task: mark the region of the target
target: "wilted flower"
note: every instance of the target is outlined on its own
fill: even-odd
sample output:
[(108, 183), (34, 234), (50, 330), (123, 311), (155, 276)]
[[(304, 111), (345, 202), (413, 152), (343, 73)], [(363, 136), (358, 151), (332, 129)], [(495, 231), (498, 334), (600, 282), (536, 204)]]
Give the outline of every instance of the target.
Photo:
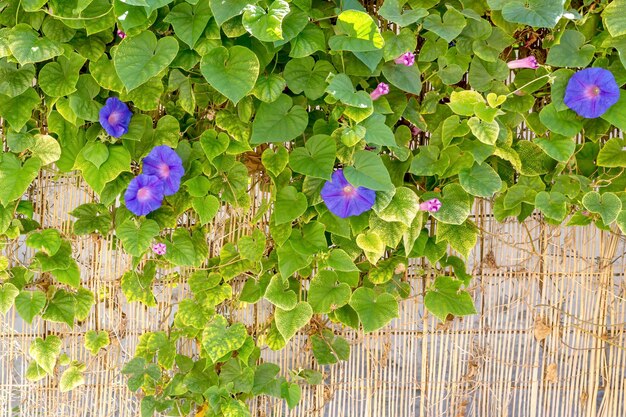
[(524, 68), (535, 69), (540, 68), (536, 58), (532, 55), (525, 58), (509, 61), (507, 65), (509, 69), (515, 69)]
[(138, 216), (145, 215), (157, 209), (161, 206), (164, 197), (163, 182), (156, 176), (142, 174), (132, 179), (124, 195), (126, 206), (131, 212)]
[(152, 247), (153, 252), (158, 255), (164, 255), (166, 252), (166, 245), (163, 243), (155, 243)]
[(595, 118), (602, 115), (619, 100), (620, 94), (620, 90), (612, 73), (606, 69), (598, 68), (588, 68), (577, 72), (570, 78), (565, 92), (564, 101), (567, 106), (581, 116), (587, 118)]
[(438, 212), (442, 206), (442, 203), (436, 198), (434, 198), (420, 203), (420, 210), (424, 211), (433, 212)]
[(180, 186), (181, 179), (184, 174), (184, 170), (181, 159), (176, 152), (167, 146), (163, 145), (154, 148), (143, 160), (143, 173), (149, 175), (158, 177), (163, 183), (163, 187), (164, 195), (168, 196), (176, 193)]
[(370, 98), (371, 96), (372, 100), (376, 100), (383, 95), (385, 95), (389, 93), (389, 86), (385, 83), (382, 82), (378, 84), (378, 85), (370, 94)]
[(415, 136), (419, 135), (422, 131), (420, 128), (415, 125), (411, 125), (410, 127), (411, 133), (414, 137)]
[(99, 121), (102, 126), (109, 135), (117, 138), (127, 133), (129, 124), (132, 117), (132, 113), (129, 109), (127, 105), (116, 97), (111, 97), (107, 99), (105, 106), (99, 111)]
[(127, 36), (123, 30), (119, 29), (117, 31), (117, 36), (122, 39), (123, 39)]
[(344, 218), (352, 216), (357, 216), (371, 209), (375, 202), (376, 196), (375, 191), (364, 187), (355, 187), (348, 182), (344, 175), (343, 170), (338, 170), (333, 173), (331, 181), (327, 181), (324, 185), (321, 191), (321, 196), (326, 205), (331, 212), (339, 217)]
[(398, 58), (394, 60), (395, 63), (401, 65), (410, 66), (414, 65), (415, 61), (415, 55), (411, 52), (406, 52)]

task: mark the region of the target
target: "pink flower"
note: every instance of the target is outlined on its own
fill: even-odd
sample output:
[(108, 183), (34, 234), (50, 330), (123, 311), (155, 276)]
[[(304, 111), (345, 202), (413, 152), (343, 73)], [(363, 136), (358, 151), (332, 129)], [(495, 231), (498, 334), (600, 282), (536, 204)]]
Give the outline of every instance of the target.
[(535, 69), (540, 68), (536, 58), (532, 55), (525, 58), (511, 61), (508, 62), (507, 65), (509, 69), (513, 69), (524, 68)]
[(411, 125), (410, 129), (413, 136), (415, 136), (419, 135), (422, 131), (420, 128), (415, 125)]
[(152, 248), (153, 252), (158, 255), (164, 255), (166, 252), (166, 245), (163, 243), (157, 243), (152, 246)]
[(117, 32), (117, 36), (122, 39), (124, 39), (126, 36), (125, 32), (124, 32), (120, 29), (118, 29)]
[(438, 212), (443, 204), (436, 198), (421, 202), (420, 205), (420, 210), (424, 211), (433, 212)]
[(402, 55), (398, 58), (394, 60), (395, 63), (401, 65), (410, 66), (414, 65), (415, 61), (415, 55), (411, 52), (406, 52), (406, 53)]
[(380, 97), (389, 93), (389, 86), (386, 84), (381, 82), (378, 85), (371, 93), (370, 96), (372, 100), (376, 100)]

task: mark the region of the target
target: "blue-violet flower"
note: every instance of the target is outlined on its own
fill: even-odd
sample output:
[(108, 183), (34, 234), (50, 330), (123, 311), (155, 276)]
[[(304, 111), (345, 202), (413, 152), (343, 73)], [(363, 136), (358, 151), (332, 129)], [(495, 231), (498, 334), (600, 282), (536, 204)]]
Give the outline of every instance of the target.
[(176, 193), (180, 186), (181, 179), (184, 174), (184, 170), (181, 159), (175, 151), (167, 146), (164, 145), (153, 148), (151, 151), (143, 160), (143, 174), (152, 175), (158, 177), (163, 183), (164, 195), (168, 196)]
[(331, 212), (339, 217), (344, 218), (352, 216), (357, 216), (371, 209), (375, 202), (376, 198), (376, 191), (363, 187), (355, 187), (348, 182), (344, 175), (343, 170), (339, 169), (333, 173), (331, 181), (327, 181), (324, 185), (321, 191), (321, 197), (328, 208)]
[(565, 91), (564, 102), (569, 108), (573, 110), (579, 115), (586, 118), (595, 118), (601, 116), (620, 99), (620, 90), (612, 73), (606, 69), (598, 68), (588, 68), (577, 72), (570, 78)]
[(126, 206), (131, 212), (138, 216), (145, 215), (157, 209), (161, 206), (164, 196), (163, 183), (157, 176), (141, 174), (132, 179), (124, 195)]
[(116, 138), (121, 136), (128, 132), (128, 128), (132, 115), (132, 113), (126, 104), (118, 99), (116, 96), (108, 98), (104, 107), (102, 107), (99, 113), (99, 121), (102, 126), (109, 135)]

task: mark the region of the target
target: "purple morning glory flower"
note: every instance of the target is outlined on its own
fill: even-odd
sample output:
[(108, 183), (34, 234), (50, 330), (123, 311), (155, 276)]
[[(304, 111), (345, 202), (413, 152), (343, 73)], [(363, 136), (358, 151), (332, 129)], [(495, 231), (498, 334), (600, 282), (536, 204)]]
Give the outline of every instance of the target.
[(132, 114), (127, 105), (116, 97), (111, 97), (107, 99), (105, 106), (99, 111), (99, 121), (102, 126), (109, 135), (116, 138), (121, 136), (128, 132), (128, 128), (132, 115)]
[(415, 61), (415, 55), (411, 52), (406, 52), (398, 58), (394, 60), (395, 63), (399, 65), (404, 65), (409, 67), (414, 65)]
[(433, 212), (438, 212), (443, 204), (436, 198), (434, 198), (420, 203), (420, 210), (424, 211)]
[(163, 255), (166, 253), (167, 249), (166, 245), (163, 243), (155, 243), (152, 247), (153, 252), (158, 255)]
[(385, 83), (382, 82), (378, 84), (378, 85), (370, 94), (371, 99), (373, 100), (377, 100), (380, 96), (388, 94), (390, 90), (389, 91), (389, 86)]
[(127, 208), (133, 213), (138, 216), (145, 215), (157, 209), (161, 206), (164, 196), (163, 183), (158, 177), (144, 174), (140, 174), (136, 178), (132, 179), (125, 193), (124, 198)]
[(344, 218), (352, 216), (357, 216), (371, 209), (375, 202), (376, 196), (375, 191), (364, 187), (355, 187), (348, 182), (341, 169), (333, 173), (331, 181), (327, 181), (324, 185), (321, 191), (321, 196), (326, 205), (331, 212), (339, 217)]
[(538, 69), (539, 65), (536, 58), (532, 55), (525, 58), (509, 61), (507, 65), (509, 69), (516, 69), (523, 68), (534, 69)]
[(143, 160), (143, 173), (149, 175), (158, 177), (163, 183), (164, 194), (168, 196), (176, 193), (180, 186), (181, 179), (184, 174), (184, 170), (181, 159), (175, 151), (168, 146), (162, 145), (154, 148)]
[(569, 80), (565, 93), (564, 101), (567, 106), (581, 116), (587, 118), (595, 118), (602, 115), (619, 100), (620, 94), (620, 90), (612, 73), (606, 69), (598, 68), (587, 68), (575, 73)]

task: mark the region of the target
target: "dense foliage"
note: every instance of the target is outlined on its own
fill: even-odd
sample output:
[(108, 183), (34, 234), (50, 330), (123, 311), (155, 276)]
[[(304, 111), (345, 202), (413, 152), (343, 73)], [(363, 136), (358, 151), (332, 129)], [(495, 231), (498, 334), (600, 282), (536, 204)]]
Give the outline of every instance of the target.
[[(73, 209), (73, 235), (116, 235), (117, 249), (133, 256), (133, 267), (119, 279), (127, 301), (156, 306), (153, 284), (187, 285), (191, 295), (179, 303), (168, 330), (143, 334), (134, 358), (123, 367), (131, 390), (142, 390), (142, 416), (160, 412), (181, 416), (200, 409), (204, 416), (249, 416), (246, 400), (261, 394), (279, 397), (291, 408), (299, 402), (302, 383), (322, 383), (323, 375), (313, 370), (285, 370), (260, 360), (260, 348), (280, 349), (302, 329), (319, 364), (332, 364), (349, 356), (349, 343), (333, 331), (339, 324), (372, 333), (398, 316), (398, 302), (411, 295), (408, 258), (426, 258), (423, 275), (429, 278), (423, 304), (441, 320), (475, 313), (464, 261), (476, 243), (479, 230), (470, 216), (475, 199), (492, 199), (495, 219), (523, 221), (534, 212), (551, 224), (585, 225), (593, 223), (603, 230), (626, 231), (626, 150), (624, 140), (609, 135), (626, 125), (626, 57), (626, 0), (387, 0), (370, 5), (348, 0), (0, 0), (0, 112), (4, 150), (0, 164), (0, 230), (6, 246), (22, 238), (35, 254), (28, 264), (1, 257), (0, 314), (14, 308), (28, 324), (38, 318), (71, 326), (85, 319), (96, 299), (81, 283), (80, 268), (72, 256), (72, 238), (36, 223), (33, 205), (24, 195), (41, 171), (61, 176), (78, 172), (98, 198)], [(207, 241), (214, 217), (222, 210), (250, 211), (250, 191), (259, 180), (272, 196), (255, 221), (271, 208), (270, 226), (223, 245), (218, 256), (210, 259)], [(61, 338), (52, 335), (32, 341), (27, 378), (37, 380), (60, 373), (60, 390), (69, 390), (84, 383), (85, 365), (63, 355)], [(251, 329), (216, 312), (222, 302), (252, 304), (263, 300), (275, 306), (271, 318), (262, 329)], [(108, 332), (89, 330), (85, 335), (85, 348), (95, 355), (109, 344)], [(180, 353), (179, 347), (197, 345), (193, 357)], [(519, 134), (531, 130), (532, 140)]]

